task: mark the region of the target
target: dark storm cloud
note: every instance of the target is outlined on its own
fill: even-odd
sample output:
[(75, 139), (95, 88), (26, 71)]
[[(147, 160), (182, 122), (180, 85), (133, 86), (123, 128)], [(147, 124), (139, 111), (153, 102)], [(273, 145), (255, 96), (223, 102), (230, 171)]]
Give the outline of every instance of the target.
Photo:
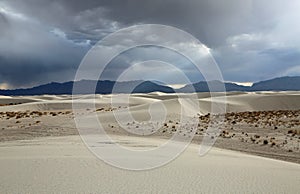
[[(149, 23), (155, 23), (175, 26), (190, 33), (210, 48), (220, 66), (226, 80), (237, 81), (255, 81), (281, 75), (295, 74), (299, 73), (300, 27), (299, 23), (300, 15), (298, 9), (300, 3), (296, 0), (283, 2), (279, 0), (249, 0), (228, 0), (224, 1), (214, 0), (112, 0), (71, 0), (1, 0), (0, 5), (0, 69), (0, 83), (6, 83), (13, 87), (27, 86), (52, 81), (64, 81), (72, 79), (76, 69), (81, 59), (90, 47), (106, 35), (121, 28), (136, 24)], [(136, 58), (147, 53), (141, 51), (131, 57)], [(116, 64), (110, 71), (114, 74), (118, 65)]]
[[(161, 47), (147, 46), (143, 46), (128, 50), (115, 58), (107, 65), (102, 75), (101, 79), (112, 79), (117, 80), (119, 75), (125, 70), (131, 66), (136, 65), (139, 70), (137, 73), (128, 74), (130, 78), (135, 80), (142, 79), (142, 77), (151, 77), (156, 80), (163, 81), (170, 84), (183, 83), (183, 80), (179, 80), (178, 77), (169, 78), (172, 77), (171, 73), (179, 69), (190, 79), (190, 82), (196, 82), (203, 78), (203, 77), (197, 68), (184, 56), (180, 55), (174, 51)], [(159, 66), (162, 64), (156, 65), (159, 63), (156, 61), (162, 61), (162, 62), (170, 64), (169, 69), (165, 67)], [(152, 61), (147, 63), (146, 64), (150, 67), (146, 67), (142, 63), (145, 61)], [(155, 74), (160, 74), (160, 78)], [(168, 81), (164, 78), (168, 77)]]
[(185, 1), (179, 0), (167, 0), (163, 1), (159, 0), (132, 0), (128, 1), (120, 0), (114, 1), (108, 0), (96, 1), (90, 0), (86, 1), (76, 0), (71, 1), (67, 0), (45, 1), (47, 0), (29, 0), (27, 1), (7, 1), (14, 9), (32, 17), (37, 18), (48, 24), (61, 28), (69, 34), (75, 36), (87, 38), (91, 37), (98, 38), (106, 33), (121, 27), (141, 23), (156, 23), (170, 25), (184, 29), (191, 33), (201, 40), (202, 42), (211, 46), (219, 44), (224, 41), (227, 36), (247, 31), (254, 27), (255, 22), (245, 26), (244, 23), (251, 19), (251, 13), (253, 5), (250, 0), (243, 0), (245, 1), (235, 0), (222, 1), (214, 0), (189, 0)]
[[(27, 19), (24, 15), (15, 15), (7, 11), (6, 13), (2, 14), (1, 21), (0, 56), (0, 83), (5, 83), (13, 87), (25, 87), (56, 80), (59, 81), (65, 81), (65, 79), (72, 79), (76, 68), (87, 49), (86, 47), (77, 45), (52, 32), (48, 27)], [(60, 77), (64, 79), (57, 79)]]

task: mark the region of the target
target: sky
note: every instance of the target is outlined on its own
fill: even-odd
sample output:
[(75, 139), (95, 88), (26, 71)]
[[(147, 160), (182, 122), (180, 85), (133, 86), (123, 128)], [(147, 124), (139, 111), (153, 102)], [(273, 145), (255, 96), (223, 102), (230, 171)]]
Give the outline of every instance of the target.
[[(276, 77), (300, 75), (300, 0), (294, 0), (285, 1), (279, 0), (157, 0), (19, 0), (0, 0), (0, 89), (30, 87), (51, 82), (61, 82), (73, 80), (79, 65), (86, 54), (97, 42), (112, 33), (128, 26), (146, 24), (159, 24), (173, 26), (189, 33), (203, 43), (209, 50), (219, 67), (225, 81), (229, 81), (241, 83), (245, 82), (249, 83)], [(129, 75), (133, 78), (140, 78), (136, 75), (144, 75), (148, 80), (147, 72), (156, 73), (153, 79), (160, 77), (172, 84), (181, 84), (181, 79), (175, 79), (177, 71), (172, 71), (170, 66), (159, 63), (145, 67), (143, 60), (171, 58), (169, 62), (175, 61), (175, 65), (185, 73), (192, 82), (200, 81), (204, 78), (183, 59), (166, 49), (156, 48), (136, 48), (117, 56), (109, 65), (103, 78), (108, 79), (116, 79), (119, 74), (135, 62), (139, 63)]]

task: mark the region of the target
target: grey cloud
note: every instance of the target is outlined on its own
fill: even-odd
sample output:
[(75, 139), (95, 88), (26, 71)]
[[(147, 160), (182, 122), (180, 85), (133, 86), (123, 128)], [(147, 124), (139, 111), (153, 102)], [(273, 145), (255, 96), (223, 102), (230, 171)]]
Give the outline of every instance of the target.
[(31, 21), (15, 18), (12, 16), (2, 14), (6, 22), (2, 27), (5, 26), (5, 32), (1, 32), (0, 45), (0, 82), (8, 84), (13, 87), (26, 87), (51, 81), (60, 76), (53, 76), (54, 72), (58, 74), (64, 79), (60, 81), (65, 81), (65, 79), (73, 79), (73, 75), (65, 72), (66, 68), (67, 69), (74, 73), (76, 68), (87, 49), (88, 48), (78, 46), (72, 42), (56, 36), (46, 27)]
[(121, 0), (113, 1), (109, 0), (95, 1), (91, 0), (85, 1), (76, 0), (72, 1), (64, 0), (49, 1), (43, 0), (33, 0), (25, 1), (18, 0), (14, 1), (6, 1), (8, 5), (19, 11), (44, 22), (62, 29), (71, 35), (70, 38), (74, 36), (94, 36), (98, 35), (98, 38), (108, 32), (114, 31), (118, 28), (139, 23), (157, 23), (175, 26), (188, 31), (210, 47), (215, 47), (223, 44), (227, 37), (244, 33), (248, 33), (267, 30), (277, 25), (276, 22), (280, 17), (289, 7), (290, 2), (283, 3), (278, 0), (272, 1), (272, 7), (267, 0), (260, 1), (256, 0), (229, 0), (225, 1), (211, 0), (189, 0), (185, 1), (179, 0), (167, 0), (163, 1), (157, 0), (133, 0), (127, 1)]
[(156, 23), (170, 25), (186, 30), (194, 35), (207, 45), (212, 46), (222, 43), (227, 36), (249, 30), (252, 26), (242, 25), (251, 18), (252, 4), (250, 0), (241, 1), (237, 0), (219, 1), (213, 0), (189, 0), (185, 1), (177, 0), (168, 0), (164, 1), (154, 0), (141, 0), (122, 1), (124, 0), (114, 1), (107, 0), (101, 1), (83, 1), (75, 0), (71, 2), (66, 0), (49, 1), (37, 0), (28, 1), (6, 1), (15, 9), (33, 17), (37, 18), (41, 21), (58, 27), (73, 35), (77, 32), (87, 35), (100, 34), (96, 30), (103, 29), (112, 31), (118, 28), (139, 23)]
[[(152, 74), (164, 73), (161, 71), (164, 71), (165, 76), (168, 76), (169, 80), (164, 80), (170, 83), (175, 84), (181, 83), (182, 80), (174, 79), (176, 76), (174, 73), (182, 72), (189, 78), (191, 82), (196, 82), (204, 78), (203, 77), (196, 67), (185, 57), (173, 51), (166, 48), (150, 46), (145, 46), (131, 49), (123, 53), (118, 56), (108, 64), (103, 73), (101, 79), (118, 79), (118, 76), (125, 70), (131, 66), (146, 61), (161, 61), (173, 65), (173, 67), (166, 71), (166, 66), (159, 68), (156, 62), (147, 63), (146, 65), (151, 65), (151, 68), (144, 68), (144, 71), (138, 71), (129, 75), (133, 77), (139, 77), (140, 74), (145, 77), (156, 77)], [(142, 68), (143, 64), (140, 65)], [(163, 81), (164, 77), (161, 78)]]
[[(147, 23), (155, 23), (175, 26), (190, 33), (208, 46), (218, 62), (226, 80), (237, 81), (256, 81), (282, 75), (294, 73), (298, 68), (300, 63), (299, 54), (300, 46), (300, 25), (297, 19), (300, 15), (298, 9), (300, 5), (299, 1), (295, 0), (283, 2), (279, 0), (252, 0), (229, 0), (225, 1), (213, 0), (131, 0), (127, 1), (121, 0), (88, 0), (84, 1), (78, 0), (55, 0), (51, 1), (45, 0), (4, 0), (0, 2), (0, 7), (25, 17), (24, 19), (12, 16), (0, 10), (0, 66), (8, 71), (0, 71), (0, 82), (9, 83), (15, 87), (31, 85), (51, 81), (64, 81), (71, 79), (77, 66), (89, 47), (108, 34), (121, 28), (136, 24)], [(113, 77), (122, 65), (117, 65), (126, 59), (121, 57), (108, 71), (107, 77)], [(136, 52), (127, 57), (141, 59), (146, 55), (144, 51)], [(15, 73), (21, 68), (28, 70), (27, 75)], [(62, 32), (64, 36), (55, 36), (54, 29)], [(154, 57), (158, 54), (155, 50), (149, 56)], [(197, 76), (190, 74), (196, 81)], [(190, 68), (185, 70), (193, 72)], [(38, 72), (41, 76), (35, 76)], [(22, 77), (26, 78), (22, 83)]]

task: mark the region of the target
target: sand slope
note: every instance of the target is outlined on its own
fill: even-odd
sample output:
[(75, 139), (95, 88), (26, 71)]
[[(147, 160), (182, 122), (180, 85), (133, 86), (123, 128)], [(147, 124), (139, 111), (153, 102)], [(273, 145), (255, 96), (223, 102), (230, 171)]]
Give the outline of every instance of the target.
[[(198, 156), (199, 145), (191, 144), (187, 150), (178, 158), (169, 164), (156, 169), (139, 172), (123, 170), (110, 166), (95, 157), (84, 145), (78, 135), (71, 136), (34, 138), (30, 140), (8, 141), (0, 142), (0, 193), (139, 193), (297, 193), (300, 189), (300, 165), (296, 164), (249, 155), (237, 152), (214, 148), (204, 157)], [(261, 92), (253, 93), (233, 92), (227, 94), (227, 112), (270, 110), (300, 110), (300, 92)], [(48, 114), (45, 116), (16, 119), (5, 116), (1, 118), (3, 135), (13, 131), (22, 135), (28, 133), (32, 138), (36, 134), (41, 133), (45, 130), (46, 135), (57, 135), (62, 129), (76, 131), (72, 114), (53, 116)], [(0, 106), (0, 112), (13, 111), (51, 111), (70, 110), (72, 106), (72, 97), (67, 95), (61, 96), (46, 96), (6, 97), (0, 95), (0, 104), (6, 106)], [(130, 106), (131, 113), (136, 119), (143, 120), (149, 119), (148, 108), (151, 103), (160, 102), (165, 106), (169, 115), (178, 114), (181, 105), (176, 94), (152, 93), (148, 94), (135, 94), (131, 96), (128, 102), (120, 94), (115, 105), (122, 107)], [(147, 140), (135, 137), (129, 137), (124, 134), (115, 138), (130, 142), (133, 147), (154, 147), (163, 140), (158, 138), (154, 139), (148, 138)], [(200, 106), (199, 112), (204, 115), (209, 112), (212, 100), (209, 93), (198, 93), (198, 98)], [(117, 131), (116, 123), (113, 117), (112, 111), (101, 111), (96, 113), (106, 127), (114, 125), (113, 132)], [(96, 95), (96, 107), (108, 107), (113, 95)], [(93, 95), (75, 96), (76, 101), (85, 105), (93, 103)], [(220, 104), (224, 103), (218, 93), (213, 100)], [(86, 112), (84, 117), (89, 118), (90, 111)], [(179, 94), (183, 97), (189, 97), (190, 94)], [(73, 134), (67, 131), (61, 135)], [(254, 133), (260, 133), (258, 127)], [(297, 154), (300, 152), (293, 152), (289, 154)], [(113, 158), (115, 153), (111, 153)], [(8, 105), (12, 103), (17, 105)]]
[[(69, 137), (45, 138), (41, 138), (30, 141), (17, 141), (0, 144), (0, 170), (1, 174), (0, 179), (1, 184), (0, 193), (71, 193), (75, 192), (80, 193), (196, 193), (297, 193), (300, 189), (299, 183), (300, 179), (300, 165), (296, 164), (278, 161), (214, 148), (204, 157), (197, 156), (198, 146), (193, 144), (178, 158), (169, 164), (165, 166), (155, 169), (141, 172), (122, 170), (112, 167), (97, 159), (86, 149), (78, 137), (74, 136)], [(138, 143), (140, 139), (135, 139), (134, 142)], [(148, 144), (151, 145), (149, 140)]]
[[(243, 111), (247, 110), (251, 111), (260, 110), (295, 110), (300, 109), (300, 92), (231, 92), (226, 94), (227, 96), (227, 111), (232, 112)], [(18, 105), (8, 106), (0, 106), (0, 111), (13, 111), (36, 110), (63, 110), (72, 108), (72, 97), (67, 95), (59, 96), (46, 96), (28, 96), (12, 97), (0, 96), (0, 104), (19, 103), (23, 103)], [(120, 96), (114, 101), (116, 105), (133, 106), (138, 106), (160, 101), (169, 102), (169, 106), (176, 106), (180, 105), (177, 100), (177, 94), (149, 93), (151, 94), (134, 94), (130, 96), (129, 102), (124, 98), (122, 98), (122, 94), (118, 95), (96, 95), (96, 104), (101, 105), (106, 105), (111, 102), (112, 96)], [(213, 99), (211, 98), (209, 93), (200, 93), (198, 94), (200, 109), (203, 113), (210, 111), (211, 103), (212, 101), (220, 104), (224, 103), (223, 97), (218, 97), (219, 95), (224, 96), (220, 93), (215, 93)], [(75, 102), (86, 103), (93, 103), (93, 95), (74, 96)], [(191, 94), (179, 94), (181, 98), (189, 97)]]

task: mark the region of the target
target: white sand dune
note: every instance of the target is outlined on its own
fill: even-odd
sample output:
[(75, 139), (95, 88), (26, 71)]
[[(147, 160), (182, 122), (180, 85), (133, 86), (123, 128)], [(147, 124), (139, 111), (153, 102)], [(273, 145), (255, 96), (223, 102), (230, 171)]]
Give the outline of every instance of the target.
[[(300, 165), (296, 164), (253, 156), (231, 151), (223, 150), (214, 148), (208, 154), (203, 157), (197, 155), (198, 149), (197, 145), (191, 144), (187, 150), (178, 158), (169, 164), (156, 169), (145, 171), (133, 171), (123, 170), (110, 166), (98, 159), (90, 153), (77, 136), (71, 136), (67, 137), (47, 138), (41, 138), (29, 141), (16, 141), (0, 144), (0, 170), (1, 174), (0, 179), (1, 184), (0, 193), (113, 193), (231, 193), (298, 193), (300, 189), (299, 183), (300, 177)], [(139, 144), (156, 145), (157, 141), (141, 141), (140, 139), (132, 137), (128, 140), (134, 144)], [(125, 136), (122, 140), (126, 140)]]
[[(227, 108), (227, 112), (253, 111), (276, 110), (300, 110), (300, 93), (292, 92), (285, 92), (277, 93), (273, 92), (265, 93), (260, 93), (245, 93), (231, 94), (227, 96), (226, 102)], [(205, 112), (210, 112), (211, 103), (212, 101), (216, 103), (222, 104), (224, 103), (223, 98), (217, 97), (212, 98), (208, 97), (208, 98), (199, 98), (200, 104), (200, 108)]]
[[(300, 109), (300, 92), (255, 92), (251, 93), (241, 92), (231, 92), (226, 94), (227, 95), (227, 99), (226, 103), (228, 112), (235, 112), (249, 110), (247, 111), (264, 110), (295, 110)], [(63, 110), (72, 108), (72, 97), (67, 95), (61, 96), (35, 96), (13, 97), (0, 96), (0, 104), (19, 103), (23, 103), (18, 105), (0, 107), (0, 111), (12, 111), (35, 110)], [(190, 94), (173, 94), (151, 93), (149, 94), (134, 94), (130, 96), (129, 101), (125, 98), (121, 98), (123, 94), (117, 95), (96, 95), (95, 103), (100, 106), (110, 104), (113, 98), (114, 105), (123, 106), (138, 106), (145, 105), (147, 106), (152, 103), (160, 101), (164, 101), (170, 107), (180, 106), (178, 100), (178, 95), (182, 98), (189, 97)], [(223, 104), (223, 94), (219, 93), (214, 93), (212, 99), (209, 93), (198, 93), (200, 111), (204, 113), (210, 112), (212, 102)], [(94, 95), (84, 95), (80, 96), (75, 96), (74, 99), (78, 102), (85, 104), (93, 103), (94, 99)]]
[[(0, 193), (125, 193), (235, 193), (298, 193), (300, 189), (300, 165), (241, 153), (214, 148), (204, 157), (198, 156), (199, 145), (191, 144), (186, 151), (171, 163), (156, 169), (138, 172), (118, 169), (107, 164), (95, 157), (84, 145), (78, 136), (64, 136), (66, 137), (37, 138), (29, 140), (4, 142), (0, 143)], [(255, 92), (251, 93), (239, 92), (227, 93), (226, 107), (228, 112), (267, 110), (300, 110), (300, 92)], [(137, 120), (149, 120), (149, 106), (154, 103), (162, 103), (168, 111), (168, 115), (175, 115), (180, 113), (181, 104), (176, 94), (152, 93), (148, 94), (132, 94), (128, 100), (124, 95), (96, 95), (95, 103), (97, 107), (109, 106), (111, 99), (115, 102), (114, 106), (129, 106), (132, 114)], [(70, 110), (72, 106), (72, 96), (67, 95), (59, 96), (30, 96), (10, 97), (0, 96), (0, 104), (21, 103), (16, 105), (0, 106), (0, 112), (34, 110), (42, 111), (61, 110)], [(210, 111), (212, 101), (221, 104), (225, 104), (221, 93), (215, 93), (213, 100), (208, 93), (198, 93), (199, 112), (204, 115)], [(123, 141), (130, 142), (129, 146), (145, 148), (146, 147), (154, 147), (164, 141), (157, 138), (144, 139), (125, 135), (114, 137)], [(113, 112), (97, 112), (99, 119), (106, 124), (115, 124)], [(77, 95), (73, 99), (85, 106), (93, 103), (94, 95)], [(58, 125), (71, 127), (72, 123), (67, 123), (58, 116), (56, 120)], [(192, 104), (186, 103), (187, 110), (193, 112)], [(187, 98), (192, 94), (178, 94), (183, 98)], [(113, 151), (110, 156), (115, 157)], [(87, 120), (90, 115), (86, 115)]]

